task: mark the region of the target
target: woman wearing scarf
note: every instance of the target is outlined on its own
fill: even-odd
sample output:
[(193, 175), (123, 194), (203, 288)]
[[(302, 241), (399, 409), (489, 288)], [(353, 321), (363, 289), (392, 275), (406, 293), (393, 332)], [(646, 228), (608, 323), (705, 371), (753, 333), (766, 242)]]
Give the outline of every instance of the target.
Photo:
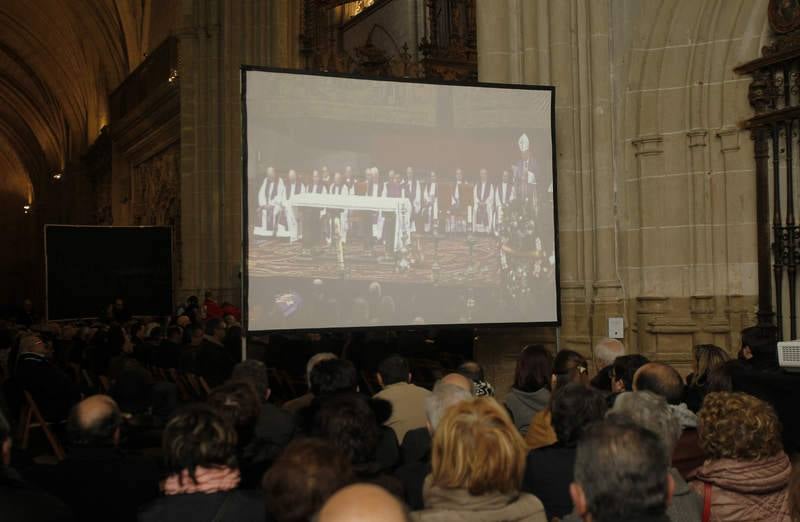
[(197, 404), (188, 407), (174, 417), (165, 428), (162, 447), (168, 475), (160, 486), (164, 496), (144, 508), (139, 515), (140, 522), (169, 522), (173, 521), (212, 522), (262, 522), (265, 518), (265, 507), (257, 492), (250, 493), (237, 489), (241, 480), (235, 453), (237, 438), (235, 428), (217, 411), (208, 405)]

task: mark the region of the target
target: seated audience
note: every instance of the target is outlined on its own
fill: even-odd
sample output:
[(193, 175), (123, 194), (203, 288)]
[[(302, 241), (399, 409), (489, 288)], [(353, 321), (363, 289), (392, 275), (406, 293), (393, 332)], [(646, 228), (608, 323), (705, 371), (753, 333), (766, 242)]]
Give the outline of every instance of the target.
[(36, 488), (21, 478), (17, 471), (11, 465), (12, 434), (10, 426), (4, 415), (0, 412), (0, 519), (12, 522), (68, 522), (81, 519), (74, 519), (68, 507), (57, 498), (46, 493)]
[[(330, 395), (324, 398), (314, 416), (311, 435), (328, 441), (345, 454), (350, 461), (358, 481), (373, 483), (382, 486), (400, 498), (404, 495), (400, 481), (388, 474), (397, 461), (397, 448), (393, 433), (389, 428), (384, 428), (383, 424), (387, 418), (382, 400), (369, 398), (355, 392), (346, 391)], [(395, 446), (387, 448), (384, 437), (385, 432), (389, 434)], [(321, 363), (317, 367), (334, 362), (346, 362), (341, 360), (332, 360)]]
[(430, 391), (411, 383), (411, 374), (408, 361), (402, 356), (395, 354), (384, 359), (378, 366), (377, 379), (382, 390), (375, 394), (375, 398), (386, 400), (392, 405), (392, 416), (387, 420), (386, 425), (394, 430), (398, 441), (402, 441), (408, 431), (424, 427), (426, 422), (424, 412), (424, 401), (430, 395)]
[(708, 380), (711, 372), (728, 360), (729, 356), (722, 348), (709, 344), (702, 344), (694, 347), (692, 357), (692, 372), (686, 377), (686, 401), (689, 408), (696, 413), (702, 406), (703, 399), (708, 392)]
[[(431, 444), (431, 437), (447, 409), (455, 404), (473, 399), (468, 387), (448, 382), (443, 379), (435, 384), (432, 394), (425, 399), (425, 412), (427, 421), (424, 433), (420, 430), (413, 430), (408, 433), (403, 442), (402, 452), (404, 465), (397, 469), (395, 475), (403, 484), (406, 496), (406, 503), (414, 510), (418, 510), (424, 507), (422, 495), (425, 477), (431, 472), (430, 454)], [(451, 375), (463, 377), (458, 374)]]
[(224, 322), (220, 319), (212, 319), (206, 323), (206, 334), (199, 345), (195, 345), (197, 329), (192, 331), (192, 343), (187, 351), (181, 357), (181, 370), (196, 374), (204, 378), (209, 386), (213, 388), (222, 384), (228, 379), (235, 364), (226, 351), (222, 342), (225, 336)]
[(614, 362), (616, 358), (625, 355), (625, 346), (620, 340), (605, 338), (598, 342), (595, 346), (593, 351), (596, 373), (595, 377), (591, 381), (591, 385), (598, 390), (609, 393), (611, 392), (611, 378), (610, 373)]
[(612, 394), (608, 396), (607, 400), (609, 407), (613, 406), (614, 401), (617, 395), (623, 392), (633, 390), (633, 378), (637, 370), (650, 361), (645, 357), (637, 353), (618, 357), (615, 361), (610, 372), (612, 385)]
[(235, 366), (230, 381), (242, 381), (250, 383), (255, 389), (261, 403), (259, 416), (255, 427), (254, 440), (258, 447), (260, 458), (267, 462), (273, 462), (294, 436), (296, 428), (294, 417), (289, 413), (269, 402), (271, 391), (269, 387), (269, 383), (267, 367), (261, 362), (253, 359), (249, 359), (240, 363)]
[(523, 436), (528, 432), (530, 422), (534, 415), (547, 407), (550, 399), (550, 380), (553, 364), (553, 357), (545, 347), (540, 345), (528, 345), (523, 350), (518, 358), (515, 371), (514, 384), (505, 399), (505, 405), (509, 412), (515, 425)]
[(320, 439), (308, 438), (296, 440), (287, 446), (263, 477), (263, 487), (265, 494), (266, 508), (273, 522), (305, 522), (311, 519), (322, 507), (329, 497), (342, 488), (352, 483), (355, 479), (349, 459), (338, 449), (330, 443)]
[(483, 368), (476, 361), (466, 361), (458, 367), (457, 372), (471, 380), (474, 388), (473, 395), (477, 397), (487, 396), (494, 397), (495, 393), (494, 387), (485, 379)]
[(154, 365), (164, 369), (178, 368), (182, 349), (183, 330), (180, 326), (172, 325), (167, 330), (167, 337), (161, 343), (159, 347), (155, 350), (154, 357)]
[(313, 368), (322, 361), (336, 358), (336, 354), (326, 352), (316, 354), (309, 359), (306, 366), (306, 381), (308, 388), (308, 392), (301, 396), (292, 400), (288, 401), (283, 405), (283, 409), (292, 413), (296, 413), (302, 409), (310, 405), (314, 397), (313, 393), (311, 391), (311, 373)]
[(524, 471), (526, 447), (524, 441), (507, 414), (495, 400), (490, 398), (479, 398), (472, 401), (460, 402), (447, 409), (433, 436), (432, 459), (432, 471), (425, 481), (423, 493), (425, 509), (411, 514), (416, 521), (461, 520), (499, 521), (520, 520), (539, 522), (547, 522), (543, 505), (536, 497), (519, 491)]
[(49, 358), (51, 352), (46, 343), (38, 335), (27, 335), (20, 340), (19, 356), (16, 361), (15, 379), (20, 388), (30, 393), (44, 418), (50, 422), (59, 422), (65, 420), (71, 408), (80, 398), (78, 390), (70, 376), (52, 363)]
[(789, 505), (791, 518), (791, 522), (800, 522), (800, 466), (795, 465), (789, 488)]
[(53, 493), (61, 498), (73, 511), (78, 521), (135, 521), (139, 506), (158, 497), (159, 468), (153, 460), (129, 454), (119, 449), (122, 421), (122, 413), (115, 402), (106, 395), (94, 395), (82, 401), (73, 408), (67, 423), (67, 433), (70, 444), (66, 459), (58, 464), (52, 471), (48, 471), (43, 481)]
[[(557, 353), (554, 363), (550, 384), (552, 394), (558, 389), (570, 383), (579, 383), (585, 386), (588, 382), (588, 363), (582, 355), (572, 350), (562, 350)], [(557, 443), (557, 437), (551, 422), (551, 412), (549, 406), (532, 417), (528, 432), (524, 438), (530, 449), (536, 449)]]
[(648, 391), (664, 398), (667, 402), (673, 414), (679, 422), (682, 432), (672, 454), (672, 464), (681, 474), (685, 478), (690, 476), (691, 472), (701, 465), (705, 459), (704, 453), (699, 445), (696, 414), (691, 411), (683, 401), (684, 391), (683, 381), (679, 373), (671, 366), (661, 363), (650, 362), (646, 364), (639, 369), (634, 376), (633, 387), (634, 391)]
[(130, 327), (130, 337), (133, 348), (132, 355), (141, 365), (148, 366), (152, 364), (153, 354), (153, 346), (147, 342), (147, 336), (146, 325), (140, 322), (134, 322)]
[(381, 488), (370, 484), (357, 484), (343, 488), (333, 495), (324, 505), (314, 522), (411, 522), (404, 506), (394, 497)]
[(266, 514), (263, 501), (257, 493), (239, 490), (240, 476), (236, 454), (236, 430), (221, 413), (210, 406), (202, 404), (194, 404), (177, 414), (166, 426), (163, 437), (164, 466), (168, 476), (161, 484), (163, 496), (143, 508), (139, 515), (139, 522), (185, 521), (200, 522), (264, 522)]
[[(681, 432), (680, 423), (667, 403), (664, 398), (649, 392), (626, 392), (619, 396), (609, 416), (614, 418), (618, 416), (631, 422), (658, 435), (665, 447), (668, 456), (672, 454)], [(674, 486), (672, 501), (667, 510), (667, 515), (672, 522), (700, 522), (702, 515), (702, 504), (699, 497), (694, 493), (676, 468), (670, 467), (670, 473)]]
[(663, 443), (657, 434), (631, 423), (609, 420), (589, 426), (578, 443), (574, 473), (576, 478), (569, 488), (576, 514), (585, 522), (669, 522), (667, 511), (674, 487), (669, 469), (669, 459)]
[(522, 486), (522, 491), (534, 494), (544, 505), (549, 520), (555, 517), (561, 518), (573, 511), (573, 504), (569, 494), (569, 486), (573, 480), (573, 476), (577, 443), (585, 427), (591, 423), (602, 419), (606, 411), (606, 403), (602, 394), (598, 391), (587, 387), (586, 384), (573, 382), (560, 387), (554, 392), (551, 404), (552, 416), (552, 424), (558, 440), (554, 444), (531, 451), (528, 455)]
[(738, 359), (730, 359), (717, 367), (709, 373), (707, 389), (708, 393), (722, 391), (729, 392), (736, 391), (734, 385), (734, 377), (750, 371), (747, 365)]
[(205, 311), (205, 315), (207, 319), (222, 319), (224, 314), (222, 307), (220, 306), (214, 298), (213, 293), (208, 290), (205, 294), (205, 298), (203, 303), (203, 307)]
[(269, 463), (260, 448), (260, 441), (255, 440), (254, 434), (261, 410), (261, 401), (253, 385), (246, 381), (231, 381), (212, 390), (208, 397), (208, 404), (216, 408), (235, 427), (237, 434), (236, 453), (241, 479), (240, 486), (245, 489), (255, 489), (260, 483), (261, 478), (268, 467)]
[(705, 502), (710, 502), (711, 522), (743, 521), (760, 522), (789, 522), (788, 485), (791, 474), (791, 464), (783, 449), (780, 423), (773, 409), (769, 404), (744, 393), (717, 392), (706, 395), (698, 416), (699, 424), (700, 444), (705, 452), (707, 460), (697, 471), (690, 485)]

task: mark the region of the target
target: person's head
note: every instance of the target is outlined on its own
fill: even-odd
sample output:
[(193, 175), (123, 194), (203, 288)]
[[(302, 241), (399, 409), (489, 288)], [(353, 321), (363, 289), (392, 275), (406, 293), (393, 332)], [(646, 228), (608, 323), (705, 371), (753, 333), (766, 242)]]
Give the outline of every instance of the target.
[(111, 397), (104, 395), (94, 395), (73, 406), (67, 421), (67, 433), (72, 444), (76, 446), (91, 447), (115, 447), (119, 441), (122, 418), (120, 410), (116, 403)]
[(481, 182), (484, 183), (488, 182), (488, 173), (487, 169), (483, 168), (481, 168), (479, 172), (479, 177)]
[(440, 379), (439, 383), (453, 385), (461, 388), (472, 395), (474, 390), (473, 383), (466, 377), (459, 373), (449, 373), (444, 376)]
[(201, 325), (189, 325), (190, 340), (190, 344), (194, 346), (198, 346), (202, 343), (204, 336), (204, 331)]
[(745, 369), (745, 363), (738, 359), (731, 359), (726, 361), (709, 372), (707, 380), (707, 392), (724, 391), (730, 392), (734, 390), (734, 376), (741, 371)]
[(195, 403), (178, 412), (167, 424), (162, 435), (162, 450), (164, 457), (165, 471), (170, 475), (181, 475), (183, 471), (187, 471), (190, 479), (196, 482), (195, 471), (199, 468), (234, 468), (238, 466), (235, 454), (237, 439), (236, 429), (219, 410), (207, 404)]
[(509, 493), (518, 491), (523, 476), (527, 449), (524, 441), (504, 408), (493, 399), (484, 397), (458, 403), (448, 408), (433, 434), (431, 456), (431, 481), (433, 485), (447, 489), (463, 489), (476, 496), (492, 492)]
[(692, 362), (693, 366), (693, 374), (690, 380), (689, 384), (695, 386), (700, 386), (704, 385), (709, 374), (713, 370), (729, 359), (728, 354), (721, 348), (715, 345), (709, 344), (694, 345)]
[(23, 302), (22, 307), (24, 312), (29, 313), (33, 312), (33, 303), (31, 299), (27, 298), (23, 300)]
[(144, 324), (139, 322), (134, 322), (130, 327), (130, 338), (135, 339), (144, 340), (146, 337), (146, 329)]
[(230, 381), (213, 389), (208, 396), (208, 404), (218, 410), (236, 429), (238, 442), (240, 446), (246, 445), (252, 438), (255, 427), (261, 411), (261, 400), (252, 384), (247, 381)]
[(605, 399), (601, 393), (581, 383), (568, 383), (555, 391), (550, 405), (551, 415), (551, 424), (560, 444), (570, 446), (576, 444), (584, 428), (591, 423), (602, 419), (606, 412), (607, 407)]
[(206, 301), (213, 301), (214, 299), (213, 292), (209, 291), (207, 291), (204, 293), (204, 297)]
[(404, 505), (395, 497), (379, 486), (368, 484), (355, 484), (342, 489), (330, 497), (313, 522), (372, 522), (378, 520), (382, 522), (409, 522), (410, 518)]
[(699, 444), (708, 459), (722, 459), (751, 460), (773, 456), (783, 450), (781, 424), (771, 405), (745, 393), (735, 392), (713, 392), (705, 396), (701, 410), (698, 414), (698, 424)]
[(235, 365), (231, 375), (231, 381), (240, 381), (247, 382), (252, 385), (261, 401), (267, 401), (270, 395), (268, 371), (267, 367), (263, 362), (253, 359), (248, 359)]
[(431, 183), (436, 183), (437, 179), (437, 175), (435, 171), (431, 171), (429, 177)]
[(514, 383), (514, 387), (521, 391), (528, 392), (534, 392), (540, 389), (549, 387), (553, 366), (553, 357), (548, 349), (541, 345), (528, 345), (523, 349), (518, 358), (515, 371)]
[(294, 169), (290, 169), (288, 173), (288, 179), (291, 184), (294, 184), (297, 180), (297, 174), (295, 170)]
[(39, 335), (30, 334), (21, 338), (19, 346), (19, 353), (21, 354), (30, 353), (45, 356), (48, 352), (47, 345)]
[(334, 180), (334, 184), (338, 185), (337, 186), (342, 184), (343, 182), (343, 178), (341, 173), (337, 171), (338, 172), (335, 172), (333, 180)]
[(276, 178), (276, 173), (275, 168), (271, 166), (267, 168), (267, 177), (270, 181), (274, 181)]
[(191, 325), (192, 322), (190, 317), (187, 315), (183, 314), (179, 316), (178, 316), (175, 321), (177, 325), (178, 326), (182, 328), (186, 328)]
[(124, 304), (124, 300), (122, 298), (118, 297), (114, 299), (114, 309), (119, 310), (123, 310), (125, 306)]
[(503, 170), (502, 175), (502, 181), (508, 183), (510, 180), (510, 174), (508, 170)]
[(407, 383), (411, 381), (411, 374), (408, 360), (398, 354), (392, 354), (381, 361), (378, 366), (377, 377), (378, 383), (383, 387), (398, 383)]
[(309, 391), (311, 388), (311, 373), (314, 367), (319, 363), (323, 361), (338, 358), (335, 354), (328, 352), (322, 352), (316, 354), (309, 358), (306, 365), (306, 381)]
[(614, 362), (611, 372), (612, 391), (616, 393), (633, 390), (633, 377), (638, 369), (649, 362), (647, 358), (638, 354), (619, 356)]
[(674, 492), (674, 483), (670, 474), (670, 459), (658, 435), (633, 423), (611, 419), (588, 426), (578, 443), (574, 472), (574, 481), (570, 486), (570, 492), (577, 514), (587, 520), (590, 514), (592, 522), (614, 522), (638, 517), (664, 514)]
[(222, 319), (218, 318), (213, 318), (206, 321), (205, 333), (210, 337), (220, 342), (221, 342), (225, 339), (226, 331), (226, 324)]
[(773, 326), (754, 326), (743, 329), (741, 333), (741, 348), (739, 354), (739, 359), (750, 364), (754, 364), (760, 367), (768, 368), (776, 366), (777, 360), (777, 328)]
[(313, 170), (312, 175), (312, 184), (317, 185), (320, 183), (320, 175), (318, 170)]
[(494, 388), (486, 381), (483, 368), (476, 361), (466, 361), (458, 367), (457, 372), (470, 380), (473, 384), (473, 395), (478, 396), (494, 396)]
[(436, 383), (431, 394), (426, 397), (424, 402), (427, 421), (427, 425), (429, 432), (433, 433), (436, 429), (448, 408), (463, 401), (471, 400), (473, 397), (470, 391), (461, 386), (440, 381)]
[(524, 160), (530, 157), (530, 141), (528, 135), (523, 133), (520, 137), (518, 141), (518, 145), (521, 156)]
[(640, 367), (635, 373), (632, 384), (632, 390), (639, 392), (650, 392), (664, 398), (668, 404), (677, 405), (683, 402), (684, 390), (684, 385), (683, 380), (678, 372), (671, 366), (663, 363), (655, 362), (649, 362)]
[(407, 167), (405, 172), (406, 178), (408, 181), (412, 181), (414, 178), (414, 170), (411, 166)]
[(595, 364), (598, 371), (613, 363), (617, 357), (625, 355), (625, 347), (623, 343), (616, 339), (604, 338), (596, 344), (593, 351), (595, 360)]
[(456, 181), (460, 182), (463, 181), (463, 172), (461, 168), (457, 168), (455, 171), (455, 177)]
[(349, 361), (336, 358), (322, 361), (315, 365), (311, 371), (310, 378), (310, 386), (312, 394), (318, 397), (324, 396), (346, 391), (355, 391), (357, 388), (357, 374), (354, 365)]
[(344, 454), (332, 444), (322, 439), (306, 438), (295, 440), (288, 445), (264, 475), (262, 482), (268, 512), (276, 522), (306, 522), (319, 511), (327, 499), (337, 491), (355, 480), (350, 462)]
[(356, 393), (340, 393), (330, 397), (322, 403), (313, 420), (312, 435), (328, 441), (344, 453), (353, 465), (363, 465), (373, 460), (381, 437), (381, 433), (375, 413), (371, 406), (368, 398)]
[(648, 391), (623, 392), (615, 401), (613, 408), (609, 411), (609, 416), (621, 416), (633, 423), (658, 435), (665, 447), (667, 454), (671, 457), (682, 432), (680, 421), (671, 408), (664, 397)]
[(11, 430), (10, 425), (1, 410), (0, 412), (0, 465), (7, 466), (10, 464), (12, 441)]
[(556, 355), (553, 365), (551, 381), (551, 389), (555, 390), (570, 383), (574, 383), (587, 384), (589, 379), (589, 370), (588, 363), (584, 356), (572, 350), (563, 349), (559, 351)]
[(182, 340), (183, 336), (183, 329), (179, 326), (173, 325), (167, 328), (167, 340), (171, 342), (176, 344), (180, 344)]

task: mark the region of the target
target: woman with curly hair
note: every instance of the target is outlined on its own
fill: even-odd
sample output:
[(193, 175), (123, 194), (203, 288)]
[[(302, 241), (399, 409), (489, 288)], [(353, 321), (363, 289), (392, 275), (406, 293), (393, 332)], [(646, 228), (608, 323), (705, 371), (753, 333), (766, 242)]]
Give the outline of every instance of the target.
[(747, 521), (752, 522), (790, 522), (787, 491), (791, 473), (791, 464), (783, 449), (781, 438), (781, 426), (774, 409), (768, 404), (745, 393), (715, 392), (707, 395), (698, 416), (699, 441), (707, 460), (697, 471), (690, 485), (704, 501), (704, 521), (711, 522)]

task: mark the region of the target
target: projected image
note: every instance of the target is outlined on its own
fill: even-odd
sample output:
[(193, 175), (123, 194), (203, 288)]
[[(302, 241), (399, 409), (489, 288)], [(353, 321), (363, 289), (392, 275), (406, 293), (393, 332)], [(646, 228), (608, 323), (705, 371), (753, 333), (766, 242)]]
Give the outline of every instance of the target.
[(421, 84), (259, 71), (246, 71), (246, 215), (249, 330), (471, 323), (555, 322), (558, 318), (552, 135), (551, 90)]

